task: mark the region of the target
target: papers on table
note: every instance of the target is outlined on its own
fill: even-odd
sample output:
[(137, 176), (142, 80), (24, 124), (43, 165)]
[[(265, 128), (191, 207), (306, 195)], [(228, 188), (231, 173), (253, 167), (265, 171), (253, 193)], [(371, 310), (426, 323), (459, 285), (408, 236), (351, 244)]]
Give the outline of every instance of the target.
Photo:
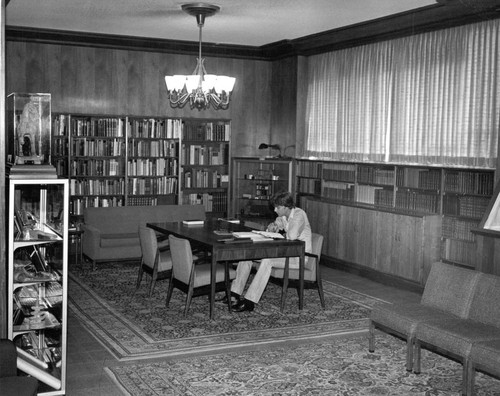
[(275, 239), (281, 239), (285, 238), (281, 235), (282, 234), (269, 232), (261, 231), (250, 231), (246, 232), (234, 232), (232, 233), (235, 238), (250, 238), (253, 242), (268, 241)]

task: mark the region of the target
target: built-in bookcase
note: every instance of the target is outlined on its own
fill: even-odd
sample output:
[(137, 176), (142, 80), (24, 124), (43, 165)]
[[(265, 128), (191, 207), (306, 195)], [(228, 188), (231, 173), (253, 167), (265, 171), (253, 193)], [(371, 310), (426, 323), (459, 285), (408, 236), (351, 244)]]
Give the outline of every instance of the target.
[(442, 258), (447, 261), (454, 262), (470, 267), (475, 267), (478, 261), (476, 245), (476, 234), (470, 231), (478, 228), (492, 197), (494, 186), (494, 171), (473, 171), (446, 169), (444, 173), (443, 194), (443, 231)]
[(299, 159), (296, 163), (296, 171), (297, 201), (308, 196), (317, 198), (327, 202), (391, 211), (399, 214), (420, 215), (442, 215), (441, 246), (441, 260), (468, 267), (475, 267), (476, 256), (476, 237), (472, 230), (478, 227), (492, 197), (494, 185), (494, 170), (465, 169), (361, 163), (352, 163)]
[(52, 130), (54, 149), (55, 165), (59, 176), (69, 177), (70, 183), (70, 198), (69, 211), (71, 216), (81, 216), (85, 207), (95, 207), (120, 206), (125, 204), (126, 152), (125, 117), (118, 117), (60, 114), (53, 117)]
[(204, 204), (209, 216), (226, 216), (228, 208), (230, 125), (229, 120), (193, 119), (123, 116), (110, 116), (67, 114), (54, 114), (52, 125), (52, 159), (59, 176), (70, 179), (70, 215), (77, 218), (82, 215), (85, 207), (98, 207), (132, 205), (183, 204)]
[(182, 120), (178, 119), (132, 118), (127, 118), (126, 131), (127, 140), (126, 144), (127, 148), (126, 195), (127, 205), (155, 205), (159, 203), (177, 203), (178, 188), (180, 138), (182, 131)]
[(203, 204), (208, 215), (214, 217), (227, 217), (228, 209), (229, 165), (231, 130), (229, 121), (225, 120), (218, 121), (199, 119), (183, 120), (181, 160), (181, 203), (186, 204)]

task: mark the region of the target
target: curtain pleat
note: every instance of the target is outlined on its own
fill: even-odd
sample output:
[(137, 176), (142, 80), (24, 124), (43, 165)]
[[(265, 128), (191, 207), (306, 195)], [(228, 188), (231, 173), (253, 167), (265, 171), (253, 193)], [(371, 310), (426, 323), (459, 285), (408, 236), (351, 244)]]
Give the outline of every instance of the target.
[(500, 112), (499, 96), (500, 38), (500, 21), (494, 20), (407, 37), (309, 57), (309, 81), (307, 97), (307, 119), (306, 144), (300, 156), (349, 161), (381, 161), (397, 163), (494, 168), (496, 163)]

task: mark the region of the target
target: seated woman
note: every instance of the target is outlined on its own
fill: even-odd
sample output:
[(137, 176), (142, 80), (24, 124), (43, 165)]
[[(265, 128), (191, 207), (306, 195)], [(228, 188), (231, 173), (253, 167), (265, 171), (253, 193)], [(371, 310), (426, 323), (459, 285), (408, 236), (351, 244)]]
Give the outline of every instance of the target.
[[(238, 263), (236, 274), (236, 278), (232, 281), (231, 293), (239, 299), (232, 305), (232, 309), (237, 312), (250, 311), (254, 310), (254, 305), (258, 303), (266, 287), (269, 280), (272, 268), (284, 268), (285, 264), (286, 258), (273, 258), (271, 259), (264, 259), (259, 262), (257, 272), (243, 298), (241, 297), (250, 274), (254, 262), (250, 261), (243, 261)], [(274, 195), (271, 199), (271, 203), (278, 216), (275, 221), (268, 226), (267, 231), (276, 232), (284, 231), (286, 239), (295, 240), (300, 240), (305, 242), (305, 252), (311, 252), (311, 241), (312, 233), (308, 218), (305, 211), (295, 206), (292, 194), (289, 192), (282, 192)], [(299, 268), (299, 257), (293, 257), (289, 259), (289, 268)]]

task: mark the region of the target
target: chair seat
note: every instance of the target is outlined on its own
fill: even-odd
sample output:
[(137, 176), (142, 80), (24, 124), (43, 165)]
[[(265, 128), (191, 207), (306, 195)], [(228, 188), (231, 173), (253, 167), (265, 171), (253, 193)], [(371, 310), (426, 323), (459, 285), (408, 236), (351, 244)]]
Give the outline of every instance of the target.
[(172, 269), (172, 261), (171, 254), (170, 250), (166, 250), (162, 251), (160, 249), (160, 254), (158, 266), (158, 271), (160, 272), (167, 271), (171, 269)]
[[(194, 266), (195, 276), (194, 283), (194, 287), (197, 287), (205, 285), (210, 284), (211, 270), (211, 263), (204, 263), (202, 264), (198, 264)], [(224, 282), (225, 278), (225, 266), (222, 264), (217, 264), (216, 273), (216, 283)], [(236, 271), (230, 267), (229, 272), (229, 277), (231, 281), (236, 277)]]
[(473, 345), (470, 357), (474, 364), (478, 364), (484, 369), (496, 375), (500, 375), (500, 338), (495, 340), (485, 341), (477, 343)]

